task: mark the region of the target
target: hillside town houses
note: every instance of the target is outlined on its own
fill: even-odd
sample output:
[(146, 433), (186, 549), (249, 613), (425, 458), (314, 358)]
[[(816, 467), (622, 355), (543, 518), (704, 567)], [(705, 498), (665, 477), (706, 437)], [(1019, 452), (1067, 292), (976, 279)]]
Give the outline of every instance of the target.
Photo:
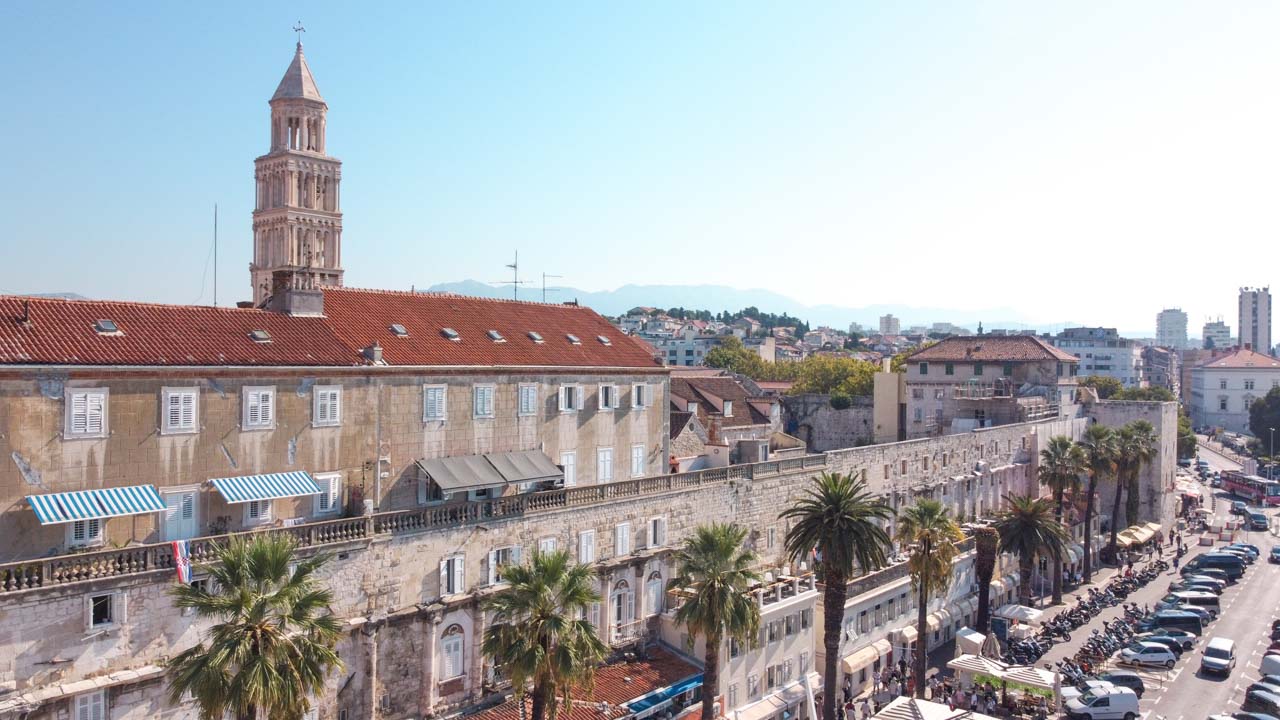
[[(854, 474), (896, 511), (931, 496), (967, 522), (992, 517), (1010, 493), (1039, 494), (1039, 452), (1054, 435), (1079, 438), (1090, 423), (1152, 422), (1160, 444), (1138, 480), (1142, 520), (1162, 522), (1171, 516), (1177, 418), (1175, 403), (1082, 401), (1075, 394), (1080, 359), (1035, 336), (954, 336), (913, 351), (903, 372), (878, 374), (876, 426), (885, 421), (886, 440), (816, 452), (786, 429), (787, 383), (755, 382), (698, 365), (721, 338), (736, 336), (772, 362), (843, 350), (847, 333), (829, 329), (764, 328), (751, 317), (728, 323), (680, 320), (646, 307), (613, 322), (583, 306), (346, 287), (342, 256), (341, 163), (327, 152), (327, 109), (299, 45), (270, 102), (265, 154), (256, 160), (250, 300), (234, 308), (0, 295), (0, 618), (0, 720), (196, 718), (191, 702), (169, 702), (165, 661), (199, 641), (209, 624), (174, 606), (169, 594), (186, 551), (194, 565), (190, 583), (210, 583), (205, 564), (231, 536), (267, 532), (294, 538), (303, 557), (326, 553), (322, 582), (333, 591), (343, 671), (328, 677), (309, 717), (341, 720), (481, 715), (487, 720), (517, 720), (527, 712), (479, 643), (493, 619), (484, 602), (505, 587), (502, 569), (538, 551), (561, 550), (591, 570), (600, 599), (587, 618), (611, 652), (590, 696), (574, 697), (569, 720), (665, 717), (679, 714), (700, 692), (705, 641), (675, 621), (674, 550), (701, 524), (732, 521), (746, 528), (764, 579), (749, 592), (761, 611), (761, 635), (750, 643), (723, 642), (717, 693), (721, 715), (746, 720), (812, 719), (821, 684), (823, 583), (810, 558), (789, 557), (783, 545), (790, 524), (778, 516), (822, 472)], [(840, 681), (864, 690), (871, 671), (945, 643), (974, 621), (977, 591), (972, 537), (965, 537), (950, 590), (927, 607), (929, 635), (915, 635), (915, 597), (900, 544), (889, 566), (849, 581), (839, 652)], [(925, 338), (904, 339), (890, 315), (869, 345), (883, 362)], [(1002, 558), (990, 588), (994, 603), (1010, 600), (1018, 579), (1010, 558)], [(1222, 372), (1245, 379), (1260, 361), (1240, 354)], [(1080, 561), (1084, 528), (1074, 521), (1071, 565)]]

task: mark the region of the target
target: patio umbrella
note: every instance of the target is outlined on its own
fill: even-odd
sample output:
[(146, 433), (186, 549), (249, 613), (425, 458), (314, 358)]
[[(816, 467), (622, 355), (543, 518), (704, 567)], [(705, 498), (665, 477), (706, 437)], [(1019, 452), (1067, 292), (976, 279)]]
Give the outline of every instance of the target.
[(979, 651), (980, 657), (986, 658), (999, 661), (1003, 656), (999, 640), (993, 632), (989, 632), (983, 641)]

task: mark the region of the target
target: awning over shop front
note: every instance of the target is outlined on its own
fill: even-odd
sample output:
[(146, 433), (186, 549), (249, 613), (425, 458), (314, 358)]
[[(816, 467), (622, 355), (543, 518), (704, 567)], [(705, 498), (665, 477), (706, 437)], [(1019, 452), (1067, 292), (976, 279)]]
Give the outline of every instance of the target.
[(525, 451), (487, 454), (484, 456), (507, 481), (513, 483), (535, 482), (557, 479), (563, 477), (563, 471), (558, 467), (543, 453), (535, 450)]
[(1074, 543), (1068, 547), (1068, 561), (1072, 564), (1081, 562), (1084, 556), (1084, 550), (1082, 544)]
[(895, 631), (898, 635), (904, 645), (914, 643), (918, 636), (915, 624), (899, 628)]
[(1126, 547), (1139, 544), (1138, 540), (1133, 535), (1128, 529), (1122, 531), (1117, 534), (1117, 543)]
[(301, 471), (214, 479), (211, 482), (228, 503), (236, 503), (321, 494), (321, 490), (309, 473)]
[[(784, 687), (779, 691), (767, 696), (760, 700), (732, 713), (736, 720), (766, 720), (789, 708), (794, 708), (806, 699), (813, 689), (819, 687), (821, 682), (816, 672), (811, 672), (806, 675)], [(808, 683), (808, 689), (804, 686)]]
[(502, 487), (508, 484), (518, 484), (560, 479), (564, 473), (544, 454), (535, 450), (480, 455), (460, 456), (419, 460), (416, 465), (444, 492), (482, 490)]
[(105, 518), (165, 511), (165, 505), (154, 485), (119, 487), (28, 496), (27, 500), (41, 525), (65, 523), (97, 518)]
[(949, 625), (952, 621), (952, 617), (948, 610), (944, 608), (929, 614), (926, 618), (927, 627), (929, 631), (936, 632)]
[(852, 673), (870, 665), (880, 659), (889, 655), (892, 651), (892, 645), (887, 639), (880, 639), (856, 651), (843, 659), (841, 665), (845, 673)]

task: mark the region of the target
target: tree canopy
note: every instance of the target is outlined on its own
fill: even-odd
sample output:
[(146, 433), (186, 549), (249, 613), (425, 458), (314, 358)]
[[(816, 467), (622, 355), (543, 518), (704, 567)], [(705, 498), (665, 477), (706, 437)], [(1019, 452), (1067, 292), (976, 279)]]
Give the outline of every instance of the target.
[(1273, 387), (1261, 398), (1255, 400), (1249, 408), (1249, 424), (1251, 432), (1256, 438), (1269, 438), (1270, 428), (1280, 429), (1280, 387)]
[(1176, 400), (1172, 392), (1165, 388), (1161, 387), (1139, 387), (1135, 388), (1125, 388), (1114, 394), (1110, 399), (1114, 400), (1147, 401), (1152, 401), (1167, 402)]
[(1107, 376), (1091, 375), (1078, 380), (1079, 385), (1092, 388), (1096, 391), (1099, 398), (1103, 400), (1110, 399), (1115, 395), (1123, 390), (1123, 384), (1116, 378)]
[(799, 362), (774, 362), (763, 360), (758, 354), (746, 349), (738, 338), (729, 336), (705, 355), (705, 364), (739, 373), (758, 381), (789, 381), (795, 383), (790, 394), (809, 393), (854, 396), (870, 395), (877, 366), (867, 361), (822, 355), (812, 355)]

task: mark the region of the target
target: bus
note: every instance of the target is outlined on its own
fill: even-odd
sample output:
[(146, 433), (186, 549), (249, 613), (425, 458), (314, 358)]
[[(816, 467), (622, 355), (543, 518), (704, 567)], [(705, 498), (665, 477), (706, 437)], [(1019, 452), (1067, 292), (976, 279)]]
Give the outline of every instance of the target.
[(1244, 498), (1255, 505), (1280, 506), (1280, 482), (1271, 481), (1256, 475), (1247, 475), (1238, 471), (1232, 471), (1228, 470), (1221, 473), (1222, 488), (1236, 496)]

